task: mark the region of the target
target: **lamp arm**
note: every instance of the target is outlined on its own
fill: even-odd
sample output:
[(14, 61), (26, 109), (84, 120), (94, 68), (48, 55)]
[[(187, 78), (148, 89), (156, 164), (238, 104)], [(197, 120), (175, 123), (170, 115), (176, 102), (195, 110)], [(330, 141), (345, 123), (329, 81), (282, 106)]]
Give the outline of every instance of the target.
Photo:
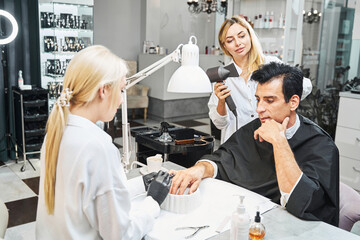
[(130, 160), (131, 152), (129, 149), (129, 127), (127, 113), (127, 89), (128, 89), (152, 74), (167, 64), (171, 62), (180, 62), (180, 48), (181, 44), (172, 53), (168, 55), (130, 77), (125, 80), (127, 80), (127, 84), (123, 91), (122, 116), (122, 125), (123, 147), (122, 162), (125, 172), (128, 172), (129, 160)]
[(175, 50), (170, 54), (161, 59), (137, 73), (126, 79), (128, 81), (126, 87), (126, 89), (128, 89), (158, 70), (167, 64), (173, 61), (174, 62), (179, 62), (180, 60), (180, 51), (179, 47), (181, 46), (180, 44), (176, 50)]

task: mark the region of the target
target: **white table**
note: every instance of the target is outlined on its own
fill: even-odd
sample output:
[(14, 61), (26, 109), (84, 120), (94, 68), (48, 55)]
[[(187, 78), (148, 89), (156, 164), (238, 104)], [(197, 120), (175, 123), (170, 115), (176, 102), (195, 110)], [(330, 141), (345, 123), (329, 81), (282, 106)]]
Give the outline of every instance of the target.
[[(266, 239), (269, 240), (273, 239), (280, 240), (312, 239), (321, 240), (330, 240), (328, 239), (340, 240), (345, 239), (350, 240), (355, 239), (359, 240), (360, 236), (354, 234), (320, 221), (308, 221), (302, 220), (292, 215), (279, 206), (262, 215), (262, 221), (266, 229)], [(228, 240), (230, 236), (229, 230), (215, 236), (207, 238), (213, 240)], [(164, 167), (168, 169), (173, 169), (178, 170), (184, 168), (171, 162), (165, 162)], [(129, 179), (140, 175), (139, 169), (135, 169), (130, 171), (127, 175)]]

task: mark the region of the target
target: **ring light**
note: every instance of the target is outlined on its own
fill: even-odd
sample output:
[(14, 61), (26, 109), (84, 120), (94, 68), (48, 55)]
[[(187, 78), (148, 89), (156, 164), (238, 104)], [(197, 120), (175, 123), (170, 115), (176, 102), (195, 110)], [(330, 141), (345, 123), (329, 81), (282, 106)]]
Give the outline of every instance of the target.
[(17, 35), (18, 31), (18, 25), (15, 19), (9, 12), (2, 10), (0, 10), (0, 16), (3, 16), (9, 20), (12, 26), (12, 31), (10, 35), (6, 38), (2, 39), (0, 39), (0, 45), (4, 45), (9, 43), (13, 41)]

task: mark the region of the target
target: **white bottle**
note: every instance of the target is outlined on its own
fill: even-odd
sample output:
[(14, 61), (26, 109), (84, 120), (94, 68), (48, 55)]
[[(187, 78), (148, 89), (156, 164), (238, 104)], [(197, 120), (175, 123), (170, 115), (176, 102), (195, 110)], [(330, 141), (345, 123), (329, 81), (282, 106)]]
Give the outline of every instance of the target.
[(259, 25), (258, 16), (255, 16), (254, 19), (254, 27), (255, 29), (259, 28)]
[(269, 21), (269, 28), (274, 28), (274, 13), (272, 10), (269, 16), (268, 23)]
[(285, 27), (284, 26), (284, 18), (282, 12), (279, 19), (278, 27), (281, 28)]
[(250, 217), (246, 211), (244, 204), (243, 205), (244, 196), (239, 196), (240, 198), (240, 202), (236, 209), (232, 215), (231, 222), (230, 235), (230, 239), (233, 240), (248, 240), (249, 236)]
[(24, 82), (22, 75), (22, 70), (19, 70), (18, 77), (18, 86), (21, 90), (22, 86), (23, 88)]
[(264, 18), (264, 28), (268, 29), (269, 27), (269, 13), (267, 10)]
[(260, 28), (264, 28), (264, 20), (262, 14), (260, 14), (258, 18), (259, 23), (258, 26)]

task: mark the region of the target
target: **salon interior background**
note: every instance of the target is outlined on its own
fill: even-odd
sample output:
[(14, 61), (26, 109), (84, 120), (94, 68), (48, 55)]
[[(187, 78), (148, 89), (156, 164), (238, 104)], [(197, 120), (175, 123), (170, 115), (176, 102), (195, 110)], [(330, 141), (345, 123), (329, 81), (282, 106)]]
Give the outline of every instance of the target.
[[(218, 14), (191, 14), (188, 10), (188, 6), (185, 0), (96, 0), (94, 4), (94, 43), (104, 45), (109, 48), (119, 56), (127, 60), (137, 60), (142, 52), (144, 40), (150, 40), (171, 51), (175, 49), (179, 43), (186, 43), (190, 35), (197, 36), (200, 54), (204, 54), (206, 46), (218, 46), (217, 39), (217, 32), (224, 19), (224, 15)], [(329, 51), (326, 47), (331, 45), (328, 40), (333, 38), (337, 39), (330, 20), (337, 16), (337, 25), (342, 24), (339, 12), (350, 8), (353, 20), (353, 26), (360, 26), (360, 0), (304, 0), (304, 8), (307, 12), (312, 8), (322, 12), (322, 16), (319, 22), (315, 24), (303, 23), (302, 39), (302, 45), (297, 47), (303, 48), (302, 65), (306, 59), (311, 59), (312, 64), (308, 66), (314, 84), (323, 90), (327, 84), (331, 84), (334, 79), (325, 77), (319, 78), (320, 72), (333, 67), (327, 65), (329, 60), (336, 61), (336, 50)], [(16, 40), (8, 46), (9, 80), (9, 86), (15, 86), (18, 70), (23, 69), (25, 84), (34, 84), (39, 85), (40, 73), (38, 16), (37, 1), (31, 0), (0, 0), (0, 8), (8, 11), (13, 14), (19, 23), (19, 34)], [(360, 37), (360, 27), (353, 27), (352, 34), (350, 64), (350, 69), (347, 77), (350, 79), (359, 75)], [(0, 135), (3, 136), (5, 132), (5, 124), (6, 116), (11, 117), (11, 113), (5, 113), (4, 81), (1, 67), (0, 70)], [(228, 0), (227, 18), (237, 13), (246, 15), (248, 11), (244, 7), (251, 0)], [(259, 4), (266, 2), (269, 11), (276, 11), (277, 6), (285, 6), (286, 2), (294, 5), (294, 9), (303, 0), (258, 0)], [(151, 87), (155, 89), (161, 81), (153, 81)], [(179, 98), (179, 96), (167, 95), (170, 100)], [(3, 153), (0, 153), (0, 159), (6, 159)], [(67, 0), (75, 4), (78, 0)], [(4, 148), (4, 143), (0, 143), (0, 149)], [(297, 9), (301, 15), (303, 9)]]

